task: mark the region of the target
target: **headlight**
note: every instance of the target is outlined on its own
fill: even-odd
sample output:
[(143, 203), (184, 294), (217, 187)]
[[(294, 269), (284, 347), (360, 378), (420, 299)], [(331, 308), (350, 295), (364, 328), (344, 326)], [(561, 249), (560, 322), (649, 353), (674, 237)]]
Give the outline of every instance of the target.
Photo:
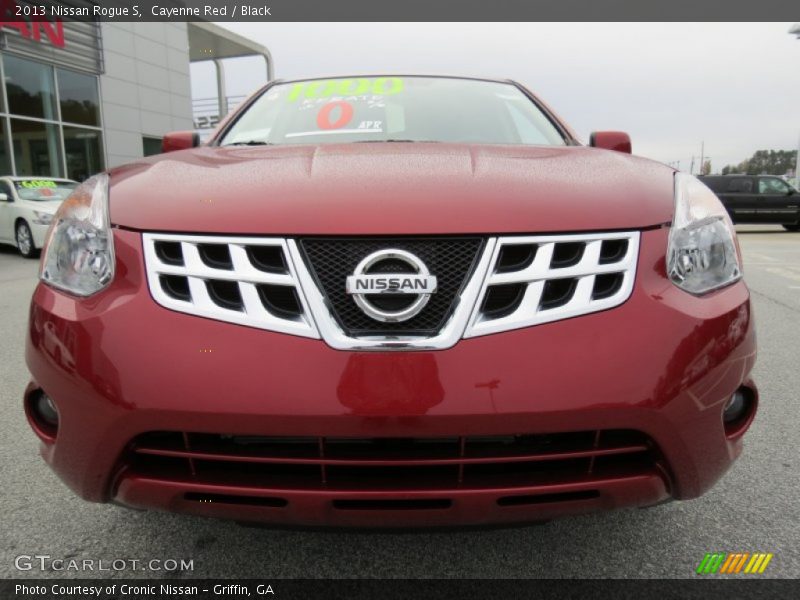
[(53, 219), (45, 246), (41, 267), (41, 279), (52, 286), (82, 296), (89, 296), (101, 290), (110, 283), (114, 275), (114, 251), (108, 211), (108, 175), (101, 174), (87, 180), (73, 191), (60, 207)]
[(42, 225), (49, 225), (53, 218), (52, 214), (34, 210), (33, 212), (35, 217), (33, 221), (34, 223)]
[(741, 275), (733, 226), (722, 204), (713, 192), (695, 177), (682, 173), (675, 173), (675, 211), (669, 238), (667, 258), (667, 274), (675, 284), (688, 292), (698, 295), (706, 293), (739, 280)]

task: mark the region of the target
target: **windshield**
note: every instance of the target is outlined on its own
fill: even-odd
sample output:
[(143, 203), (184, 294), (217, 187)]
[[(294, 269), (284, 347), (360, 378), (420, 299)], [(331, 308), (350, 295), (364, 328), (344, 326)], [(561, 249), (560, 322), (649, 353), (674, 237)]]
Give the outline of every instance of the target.
[(48, 179), (31, 179), (14, 181), (17, 194), (20, 199), (31, 201), (63, 201), (75, 188), (78, 184), (75, 182), (47, 180)]
[(553, 124), (521, 90), (512, 84), (472, 80), (422, 77), (378, 77), (313, 80), (274, 85), (258, 98), (236, 121), (220, 141), (220, 145), (253, 144), (312, 144), (395, 141), (543, 145), (565, 145), (565, 140)]

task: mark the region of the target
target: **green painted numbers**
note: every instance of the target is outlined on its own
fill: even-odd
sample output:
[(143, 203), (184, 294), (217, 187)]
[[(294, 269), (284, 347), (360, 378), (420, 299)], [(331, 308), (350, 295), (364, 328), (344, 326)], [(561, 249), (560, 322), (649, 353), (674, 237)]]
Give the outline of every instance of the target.
[(291, 103), (300, 99), (311, 99), (326, 98), (334, 96), (349, 96), (370, 94), (375, 95), (391, 95), (399, 93), (404, 89), (404, 83), (402, 78), (394, 77), (382, 77), (378, 78), (339, 79), (329, 80), (320, 80), (294, 83), (287, 98)]
[(57, 187), (56, 182), (49, 180), (25, 180), (20, 182), (20, 185), (25, 188), (31, 189), (46, 188), (53, 188)]

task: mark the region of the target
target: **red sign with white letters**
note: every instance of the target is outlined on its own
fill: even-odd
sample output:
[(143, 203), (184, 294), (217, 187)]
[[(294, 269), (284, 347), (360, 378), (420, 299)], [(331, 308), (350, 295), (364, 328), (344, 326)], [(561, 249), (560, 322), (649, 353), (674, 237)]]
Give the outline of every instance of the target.
[(20, 34), (24, 38), (43, 43), (47, 41), (57, 48), (65, 48), (66, 44), (62, 20), (52, 21), (44, 20), (43, 16), (31, 15), (29, 20), (25, 20), (20, 7), (15, 0), (0, 0), (0, 28), (7, 28), (16, 29)]

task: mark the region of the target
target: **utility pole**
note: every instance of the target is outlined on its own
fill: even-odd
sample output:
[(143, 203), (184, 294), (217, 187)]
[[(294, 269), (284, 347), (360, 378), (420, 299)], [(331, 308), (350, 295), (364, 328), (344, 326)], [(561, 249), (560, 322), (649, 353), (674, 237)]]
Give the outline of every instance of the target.
[(690, 165), (690, 175), (693, 175), (694, 163), (695, 159), (694, 155), (692, 155)]
[[(798, 140), (798, 148), (795, 167), (795, 181), (796, 187), (800, 188), (800, 137)], [(795, 23), (789, 31), (790, 34), (796, 36), (799, 41), (800, 39), (800, 23)]]
[(800, 189), (800, 137), (798, 140), (798, 147), (796, 159), (795, 172), (795, 187)]
[(701, 141), (701, 147), (700, 160), (699, 165), (700, 163), (700, 172), (699, 174), (703, 175), (704, 163), (704, 141)]

